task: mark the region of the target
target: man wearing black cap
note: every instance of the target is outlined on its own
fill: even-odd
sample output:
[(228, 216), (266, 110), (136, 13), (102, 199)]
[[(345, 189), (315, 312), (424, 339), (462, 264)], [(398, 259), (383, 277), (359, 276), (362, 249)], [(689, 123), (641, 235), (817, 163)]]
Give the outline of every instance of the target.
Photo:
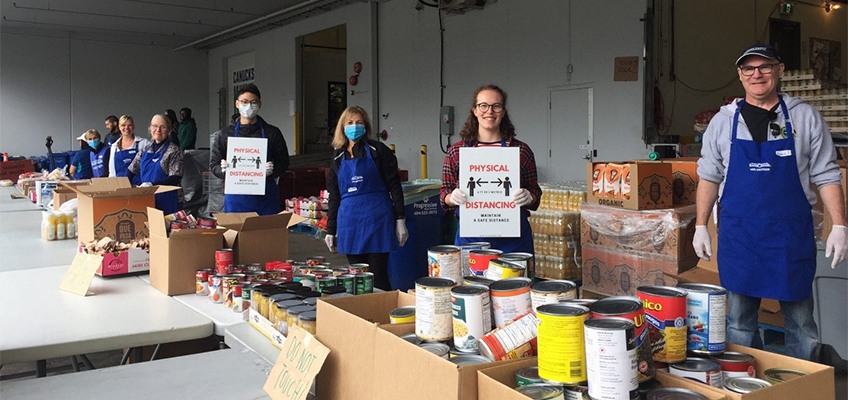
[[(745, 91), (745, 98), (724, 106), (711, 121), (704, 135), (702, 156), (698, 163), (697, 220), (693, 243), (698, 256), (708, 260), (713, 253), (706, 225), (715, 202), (719, 198), (718, 263), (721, 284), (727, 291), (727, 341), (750, 347), (763, 348), (758, 331), (758, 314), (761, 298), (779, 299), (785, 317), (786, 355), (811, 360), (818, 341), (818, 331), (813, 317), (812, 282), (816, 268), (816, 249), (811, 208), (818, 200), (810, 185), (817, 185), (824, 206), (833, 218), (834, 226), (826, 245), (826, 257), (833, 255), (832, 268), (848, 256), (848, 229), (845, 225), (844, 201), (833, 142), (825, 122), (817, 110), (795, 98), (777, 92), (785, 68), (774, 46), (757, 43), (744, 51), (736, 61), (738, 75)], [(710, 332), (724, 331), (713, 323)]]

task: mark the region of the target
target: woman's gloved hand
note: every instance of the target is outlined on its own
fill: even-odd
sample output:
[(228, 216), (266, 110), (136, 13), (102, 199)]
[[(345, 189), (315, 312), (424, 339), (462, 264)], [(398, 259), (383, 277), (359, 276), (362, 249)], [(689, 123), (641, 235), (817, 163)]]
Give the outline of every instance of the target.
[(520, 188), (516, 191), (515, 191), (512, 197), (513, 202), (518, 206), (521, 207), (531, 204), (534, 200), (532, 194), (527, 190), (523, 188)]
[(333, 235), (327, 234), (324, 239), (326, 244), (328, 248), (331, 253), (336, 253), (335, 236)]
[(451, 205), (455, 206), (459, 206), (466, 203), (467, 199), (466, 195), (462, 191), (460, 188), (456, 188), (448, 195), (448, 199)]
[(407, 228), (405, 223), (405, 219), (398, 219), (396, 222), (396, 231), (398, 242), (400, 246), (404, 246), (409, 236)]

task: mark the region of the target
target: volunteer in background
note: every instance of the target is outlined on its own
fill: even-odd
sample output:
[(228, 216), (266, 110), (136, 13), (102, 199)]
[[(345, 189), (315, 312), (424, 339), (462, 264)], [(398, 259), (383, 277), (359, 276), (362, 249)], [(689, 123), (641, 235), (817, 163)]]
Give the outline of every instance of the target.
[(188, 108), (182, 108), (180, 111), (180, 118), (181, 122), (178, 129), (178, 138), (181, 150), (190, 150), (195, 149), (196, 138), (197, 130), (195, 118), (192, 118), (192, 110)]
[(534, 252), (532, 234), (528, 219), (530, 210), (536, 210), (539, 206), (542, 192), (537, 181), (537, 173), (534, 154), (527, 144), (516, 139), (515, 127), (510, 120), (506, 107), (507, 95), (502, 89), (494, 85), (487, 85), (477, 89), (474, 93), (468, 117), (460, 133), (461, 140), (449, 146), (442, 170), (442, 185), (440, 197), (443, 208), (449, 211), (455, 209), (461, 221), (461, 213), (457, 208), (467, 202), (466, 193), (458, 187), (460, 147), (519, 147), (521, 171), (520, 180), (520, 188), (513, 193), (511, 198), (521, 209), (520, 223), (521, 227), (521, 236), (517, 238), (482, 238), (460, 237), (458, 228), (455, 240), (455, 244), (485, 241), (491, 243), (491, 248), (507, 252)]
[[(124, 115), (119, 118), (119, 127), (121, 134), (121, 138), (112, 144), (110, 151), (109, 174), (110, 177), (122, 177), (128, 175), (128, 168), (140, 150), (145, 148), (150, 144), (149, 140), (134, 135), (134, 121), (132, 116)], [(142, 183), (139, 175), (135, 175), (131, 183), (136, 186)]]
[(105, 126), (108, 133), (106, 135), (106, 140), (107, 146), (110, 146), (121, 137), (121, 133), (119, 130), (119, 122), (118, 118), (114, 115), (109, 115), (105, 120)]
[[(171, 130), (170, 120), (164, 114), (157, 114), (152, 118), (149, 129), (153, 142), (138, 152), (129, 167), (127, 177), (132, 181), (136, 175), (140, 176), (141, 186), (170, 185), (177, 186), (181, 185), (182, 171), (182, 152), (177, 145), (170, 142), (168, 134)], [(179, 211), (178, 190), (155, 194), (155, 206), (167, 215)]]
[(101, 135), (96, 129), (89, 129), (84, 135), (86, 142), (90, 148), (89, 157), (92, 178), (108, 177), (109, 173), (110, 147), (101, 142)]
[(77, 180), (92, 178), (92, 172), (90, 159), (91, 149), (88, 144), (86, 136), (90, 133), (88, 132), (97, 131), (92, 129), (84, 133), (77, 138), (80, 144), (80, 150), (75, 153), (69, 164), (69, 176)]
[(366, 111), (360, 107), (349, 107), (342, 113), (336, 127), (332, 144), (335, 150), (331, 163), (327, 189), (329, 193), (327, 231), (325, 241), (329, 249), (346, 255), (350, 263), (367, 263), (374, 276), (374, 287), (391, 291), (388, 273), (388, 253), (405, 244), (408, 238), (404, 210), (404, 199), (396, 156), (386, 145), (371, 139), (372, 125)]
[(169, 140), (178, 146), (180, 146), (179, 135), (178, 137), (179, 121), (176, 115), (175, 111), (171, 109), (166, 109), (165, 114), (171, 122), (171, 130), (169, 133)]
[(736, 61), (738, 75), (746, 93), (745, 98), (724, 106), (711, 121), (703, 137), (702, 156), (698, 163), (697, 218), (693, 244), (699, 257), (709, 260), (712, 254), (711, 241), (706, 225), (714, 204), (719, 199), (718, 264), (721, 284), (728, 292), (727, 341), (756, 348), (763, 348), (758, 331), (758, 310), (762, 298), (778, 299), (785, 317), (786, 354), (800, 359), (815, 359), (814, 350), (818, 342), (818, 332), (813, 316), (812, 282), (816, 271), (816, 250), (811, 207), (818, 200), (810, 187), (811, 182), (817, 186), (824, 205), (835, 223), (826, 245), (826, 257), (833, 256), (832, 267), (843, 261), (848, 253), (848, 229), (845, 225), (844, 202), (834, 144), (825, 122), (816, 109), (788, 95), (778, 93), (778, 86), (785, 67), (775, 49), (770, 45), (756, 44), (746, 50)]

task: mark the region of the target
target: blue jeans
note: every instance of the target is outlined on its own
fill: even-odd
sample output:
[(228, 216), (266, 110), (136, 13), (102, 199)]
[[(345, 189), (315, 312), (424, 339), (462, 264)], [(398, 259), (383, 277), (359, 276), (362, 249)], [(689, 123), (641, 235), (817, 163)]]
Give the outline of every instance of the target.
[[(796, 302), (779, 301), (784, 315), (784, 322), (786, 355), (805, 360), (810, 360), (814, 349), (819, 342), (817, 326), (813, 317), (814, 305), (812, 296), (804, 301)], [(727, 342), (760, 349), (764, 348), (759, 331), (758, 315), (761, 299), (728, 291), (727, 296), (728, 304), (727, 327)]]

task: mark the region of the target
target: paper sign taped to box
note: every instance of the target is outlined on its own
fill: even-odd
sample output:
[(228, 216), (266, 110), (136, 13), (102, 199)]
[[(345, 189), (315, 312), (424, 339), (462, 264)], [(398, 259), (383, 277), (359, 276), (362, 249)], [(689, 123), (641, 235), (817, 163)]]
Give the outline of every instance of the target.
[(266, 178), (265, 174), (267, 157), (267, 148), (268, 140), (264, 138), (252, 138), (230, 137), (227, 141), (227, 155), (226, 160), (229, 164), (226, 172), (224, 194), (230, 194), (265, 195)]
[(299, 400), (306, 399), (314, 379), (320, 370), (330, 351), (309, 333), (305, 330), (294, 325), (290, 329), (283, 348), (263, 388), (266, 393), (274, 400)]
[(460, 165), (458, 186), (467, 196), (467, 202), (460, 207), (460, 224), (459, 228), (461, 237), (517, 237), (521, 236), (520, 219), (520, 208), (512, 200), (512, 196), (520, 187), (520, 156), (518, 147), (486, 147), (468, 148), (462, 147), (460, 151)]

